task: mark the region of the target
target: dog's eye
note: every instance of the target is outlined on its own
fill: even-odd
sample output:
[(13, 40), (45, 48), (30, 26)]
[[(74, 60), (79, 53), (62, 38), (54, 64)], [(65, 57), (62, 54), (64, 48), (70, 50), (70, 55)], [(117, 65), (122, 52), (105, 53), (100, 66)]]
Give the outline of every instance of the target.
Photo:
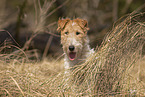
[(80, 33), (81, 32), (76, 32), (76, 35), (79, 35)]
[(65, 35), (68, 35), (68, 32), (65, 32)]

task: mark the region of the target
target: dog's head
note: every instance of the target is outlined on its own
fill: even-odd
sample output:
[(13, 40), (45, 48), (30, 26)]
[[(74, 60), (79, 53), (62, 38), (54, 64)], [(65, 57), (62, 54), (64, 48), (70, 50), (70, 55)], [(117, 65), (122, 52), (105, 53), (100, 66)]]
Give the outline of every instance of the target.
[(67, 53), (67, 55), (71, 61), (75, 60), (76, 58), (81, 56), (81, 53), (85, 44), (88, 43), (87, 35), (87, 31), (89, 30), (87, 21), (82, 19), (78, 19), (78, 18), (73, 20), (67, 19), (62, 19), (58, 21), (58, 27), (57, 29), (59, 33), (60, 31), (61, 35), (61, 43), (63, 46), (63, 50), (66, 55)]
[(88, 22), (86, 20), (77, 18), (78, 19), (71, 20), (68, 18), (66, 19), (59, 19), (58, 22), (58, 26), (57, 31), (59, 32), (63, 31), (65, 27), (68, 23), (73, 21), (74, 22), (78, 24), (81, 28), (83, 30), (85, 31), (83, 32), (87, 32), (89, 30), (88, 26)]

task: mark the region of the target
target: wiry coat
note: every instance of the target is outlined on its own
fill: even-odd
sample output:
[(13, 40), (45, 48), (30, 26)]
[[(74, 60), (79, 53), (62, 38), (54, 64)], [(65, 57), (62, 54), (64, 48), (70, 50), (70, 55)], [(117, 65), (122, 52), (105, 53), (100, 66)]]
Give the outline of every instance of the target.
[(87, 31), (89, 30), (87, 21), (82, 19), (76, 19), (72, 20), (68, 19), (63, 19), (58, 21), (58, 29), (57, 29), (60, 33), (61, 31), (61, 43), (63, 47), (63, 49), (65, 56), (64, 61), (64, 65), (65, 69), (67, 69), (76, 65), (81, 64), (84, 62), (85, 62), (86, 58), (90, 56), (90, 54), (94, 52), (94, 51), (90, 49), (88, 36), (87, 35)]

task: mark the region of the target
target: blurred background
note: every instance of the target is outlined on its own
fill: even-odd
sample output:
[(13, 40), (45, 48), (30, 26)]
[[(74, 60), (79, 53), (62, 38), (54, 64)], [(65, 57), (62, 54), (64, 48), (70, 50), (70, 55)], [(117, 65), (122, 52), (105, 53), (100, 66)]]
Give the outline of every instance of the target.
[[(57, 57), (61, 55), (63, 53), (60, 42), (60, 35), (61, 34), (56, 31), (57, 27), (57, 21), (61, 18), (80, 18), (88, 20), (88, 24), (90, 29), (88, 33), (90, 40), (90, 44), (92, 48), (95, 48), (100, 45), (102, 41), (105, 36), (111, 29), (117, 20), (122, 17), (132, 12), (145, 4), (145, 0), (0, 0), (0, 47), (5, 46), (5, 48), (0, 50), (2, 54), (3, 53), (10, 53), (16, 51), (17, 49), (21, 49), (25, 51), (29, 51), (29, 57), (37, 56), (37, 59), (42, 59), (47, 57), (48, 56)], [(145, 11), (143, 8), (142, 11)]]

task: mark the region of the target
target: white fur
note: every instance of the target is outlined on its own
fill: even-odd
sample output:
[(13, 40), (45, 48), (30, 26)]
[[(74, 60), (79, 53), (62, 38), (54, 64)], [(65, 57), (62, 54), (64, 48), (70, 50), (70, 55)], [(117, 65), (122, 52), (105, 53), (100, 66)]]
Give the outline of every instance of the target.
[[(82, 49), (82, 51), (78, 53), (81, 55), (80, 57), (77, 57), (77, 59), (74, 60), (74, 61), (72, 61), (68, 58), (67, 54), (65, 53), (65, 58), (64, 58), (64, 67), (65, 69), (69, 69), (71, 67), (75, 66), (75, 65), (79, 65), (85, 62), (87, 58), (94, 53), (94, 49), (90, 49), (90, 47), (88, 43), (86, 43), (85, 45), (82, 46), (80, 46), (80, 43), (78, 43), (78, 46), (77, 43), (75, 43), (75, 46), (77, 46), (77, 47), (82, 47), (82, 48), (80, 48), (80, 49)], [(82, 44), (81, 44), (82, 45)], [(78, 49), (79, 49), (79, 48)]]
[(77, 23), (73, 22), (72, 25), (73, 26)]

